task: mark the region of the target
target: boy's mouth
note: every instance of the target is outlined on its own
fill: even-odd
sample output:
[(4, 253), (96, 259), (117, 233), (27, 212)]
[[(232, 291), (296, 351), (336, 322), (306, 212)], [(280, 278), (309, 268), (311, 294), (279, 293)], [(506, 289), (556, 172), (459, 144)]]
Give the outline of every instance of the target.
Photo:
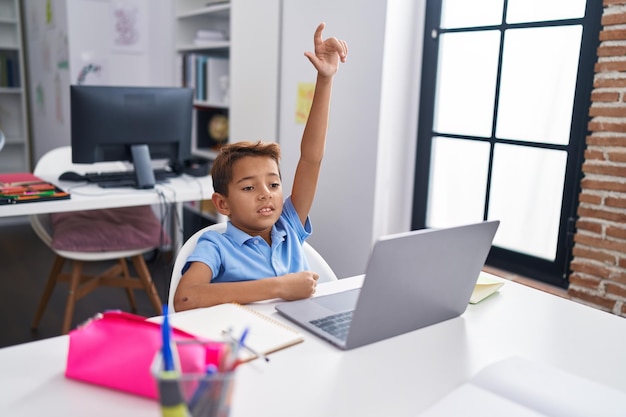
[(257, 213), (264, 214), (268, 214), (273, 212), (275, 210), (271, 207), (263, 207), (257, 211), (259, 212)]

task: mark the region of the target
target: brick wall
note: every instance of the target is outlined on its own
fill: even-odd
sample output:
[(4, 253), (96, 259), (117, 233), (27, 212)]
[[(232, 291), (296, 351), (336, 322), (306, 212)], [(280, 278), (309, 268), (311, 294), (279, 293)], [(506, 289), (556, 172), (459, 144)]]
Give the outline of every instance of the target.
[(626, 0), (605, 0), (597, 62), (595, 66), (594, 86), (591, 97), (592, 103), (589, 113), (591, 119), (588, 125), (590, 133), (586, 140), (587, 146), (583, 166), (583, 176), (579, 201), (577, 227), (569, 280), (568, 294), (574, 300), (626, 317)]

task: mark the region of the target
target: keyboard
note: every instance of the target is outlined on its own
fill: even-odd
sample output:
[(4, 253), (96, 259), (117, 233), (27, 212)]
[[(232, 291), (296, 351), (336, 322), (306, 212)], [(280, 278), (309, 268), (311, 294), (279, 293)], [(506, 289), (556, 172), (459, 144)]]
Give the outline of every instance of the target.
[(353, 314), (353, 311), (346, 311), (310, 321), (310, 323), (343, 341), (346, 340)]
[[(84, 177), (86, 181), (97, 184), (102, 188), (117, 187), (133, 187), (137, 186), (135, 172), (133, 171), (115, 171), (111, 172), (95, 172), (85, 173)], [(167, 179), (180, 176), (180, 174), (160, 168), (154, 170), (155, 181), (158, 183), (167, 181)]]

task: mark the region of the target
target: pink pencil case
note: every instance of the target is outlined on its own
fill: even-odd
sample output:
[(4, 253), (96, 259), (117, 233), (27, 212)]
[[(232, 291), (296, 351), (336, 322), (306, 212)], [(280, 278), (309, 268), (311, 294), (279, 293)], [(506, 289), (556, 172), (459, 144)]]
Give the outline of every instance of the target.
[[(158, 398), (157, 385), (150, 371), (151, 365), (156, 353), (161, 349), (162, 343), (161, 327), (159, 323), (148, 321), (143, 317), (125, 312), (111, 311), (103, 314), (69, 333), (70, 339), (65, 377), (153, 399)], [(173, 328), (173, 338), (176, 343), (181, 371), (187, 373), (204, 373), (208, 363), (219, 363), (223, 343), (202, 341), (192, 334)]]

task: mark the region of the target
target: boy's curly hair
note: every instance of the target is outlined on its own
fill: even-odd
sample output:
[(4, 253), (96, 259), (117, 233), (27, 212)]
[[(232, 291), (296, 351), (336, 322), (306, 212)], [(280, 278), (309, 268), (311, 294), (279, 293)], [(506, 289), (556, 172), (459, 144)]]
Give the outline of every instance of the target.
[(271, 158), (279, 165), (280, 158), (281, 154), (279, 145), (275, 143), (268, 143), (260, 141), (256, 142), (249, 142), (243, 141), (226, 145), (221, 148), (212, 165), (211, 173), (214, 191), (225, 196), (228, 196), (228, 185), (232, 180), (233, 170), (233, 166), (235, 162), (244, 157), (250, 156), (255, 157), (267, 157)]

